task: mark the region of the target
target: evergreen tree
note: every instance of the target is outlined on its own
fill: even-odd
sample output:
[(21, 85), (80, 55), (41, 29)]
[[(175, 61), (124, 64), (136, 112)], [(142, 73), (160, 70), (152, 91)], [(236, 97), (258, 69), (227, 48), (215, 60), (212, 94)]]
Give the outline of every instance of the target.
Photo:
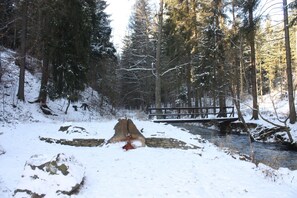
[(41, 60), (42, 60), (41, 72), (42, 74), (39, 95), (37, 101), (38, 103), (39, 101), (41, 105), (45, 105), (46, 103), (47, 98), (49, 89), (48, 87), (48, 83), (50, 76), (50, 66), (51, 62), (50, 57), (51, 35), (48, 33), (52, 32), (50, 30), (50, 21), (53, 16), (54, 18), (55, 12), (54, 8), (50, 5), (51, 1), (44, 0), (40, 0), (42, 1), (39, 1), (39, 5), (37, 7), (38, 11), (38, 15), (36, 17), (36, 23), (38, 26), (36, 29), (37, 37), (36, 35), (36, 40), (39, 44), (37, 48), (38, 52), (34, 55)]
[(256, 27), (256, 23), (259, 19), (254, 17), (254, 12), (258, 5), (260, 1), (258, 0), (241, 0), (240, 3), (242, 7), (243, 16), (244, 18), (244, 22), (243, 26), (245, 30), (250, 47), (251, 52), (250, 53), (250, 67), (251, 75), (250, 73), (251, 79), (252, 88), (253, 106), (253, 112), (252, 119), (258, 120), (258, 111), (259, 107), (258, 107), (257, 78), (256, 73), (257, 75), (256, 66), (256, 62), (255, 41)]
[(269, 93), (274, 90), (280, 87), (282, 91), (282, 88), (284, 80), (283, 78), (285, 57), (284, 52), (284, 43), (282, 37), (283, 37), (282, 32), (279, 26), (272, 27), (271, 22), (268, 18), (264, 26), (259, 29), (258, 33), (256, 36), (257, 43), (256, 47), (257, 55), (257, 59), (259, 74), (259, 80), (258, 84), (261, 95)]
[(225, 24), (224, 4), (224, 1), (204, 1), (201, 5), (202, 9), (200, 17), (203, 19), (202, 25), (199, 29), (202, 33), (199, 44), (199, 66), (196, 70), (197, 82), (204, 87), (204, 90), (210, 92), (213, 98), (213, 106), (216, 106), (217, 98), (219, 102), (220, 110), (219, 116), (226, 116), (226, 104), (225, 100), (226, 90), (226, 86), (227, 84), (225, 71), (227, 71), (225, 60), (225, 34), (223, 29)]
[(191, 100), (193, 96), (193, 92), (192, 75), (192, 70), (194, 66), (194, 61), (197, 51), (197, 38), (198, 34), (197, 29), (198, 22), (196, 16), (197, 8), (198, 4), (196, 0), (189, 0), (179, 1), (169, 1), (166, 3), (167, 17), (164, 27), (164, 31), (166, 44), (166, 54), (170, 60), (175, 60), (170, 63), (169, 67), (174, 68), (178, 65), (182, 65), (184, 66), (178, 69), (179, 72), (175, 75), (182, 75), (178, 77), (185, 80), (183, 81), (177, 81), (174, 87), (178, 89), (186, 88), (186, 92), (185, 95), (187, 106), (191, 106), (192, 104)]
[[(95, 90), (103, 92), (102, 84), (109, 85), (106, 69), (110, 66), (109, 62), (115, 62), (115, 50), (110, 40), (111, 30), (107, 15), (104, 11), (107, 6), (105, 1), (99, 0), (90, 0), (85, 2), (79, 1), (75, 3), (68, 2), (44, 1), (39, 1), (35, 7), (36, 12), (34, 20), (36, 25), (34, 29), (32, 41), (39, 44), (34, 44), (36, 52), (32, 55), (42, 60), (42, 76), (39, 96), (37, 102), (45, 104), (49, 90), (52, 98), (70, 96), (71, 99), (77, 99), (75, 95), (84, 88), (84, 84), (89, 83)], [(66, 9), (75, 9), (78, 11), (67, 11), (72, 14), (63, 13), (62, 6)], [(64, 23), (69, 27), (70, 31), (64, 27)], [(63, 83), (68, 80), (68, 85)], [(48, 73), (51, 69), (54, 73)], [(106, 95), (111, 92), (105, 91)], [(74, 18), (71, 14), (76, 15)], [(74, 12), (78, 12), (77, 16)], [(50, 83), (47, 82), (50, 78)], [(55, 28), (48, 28), (53, 26)]]
[(131, 32), (126, 38), (122, 56), (121, 61), (120, 68), (122, 79), (121, 81), (122, 85), (122, 98), (126, 100), (128, 105), (135, 107), (140, 107), (144, 108), (152, 102), (153, 94), (152, 92), (154, 84), (152, 72), (152, 67), (155, 61), (154, 54), (155, 54), (153, 34), (152, 15), (149, 4), (148, 0), (137, 0), (134, 7), (133, 14), (130, 20), (129, 28)]
[(2, 0), (0, 3), (0, 45), (1, 45), (8, 48), (15, 49), (15, 36), (14, 29), (15, 31), (14, 25), (16, 20), (15, 15), (16, 17), (16, 9), (14, 5), (15, 1), (13, 0)]
[[(231, 13), (231, 17), (229, 23), (230, 21), (231, 28), (226, 31), (226, 45), (225, 49), (226, 55), (226, 59), (227, 65), (231, 66), (230, 67), (230, 71), (229, 71), (226, 76), (228, 81), (229, 81), (229, 89), (232, 89), (233, 94), (234, 93), (235, 101), (239, 100), (243, 91), (242, 68), (243, 62), (241, 58), (242, 56), (242, 44), (241, 46), (242, 35), (239, 30), (239, 24), (240, 20), (237, 14), (239, 9), (238, 1), (236, 0), (232, 0), (231, 4), (229, 4), (229, 9)], [(238, 107), (240, 107), (240, 103), (238, 101)]]
[(116, 51), (113, 45), (110, 41), (111, 37), (111, 32), (112, 30), (110, 26), (109, 16), (105, 12), (107, 5), (106, 1), (100, 0), (98, 1), (93, 1), (92, 6), (92, 21), (91, 44), (91, 52), (90, 59), (89, 63), (90, 67), (88, 74), (88, 81), (92, 88), (98, 91), (104, 95), (110, 98), (112, 103), (115, 100), (114, 95), (116, 91), (113, 86), (116, 84), (115, 79), (116, 74), (115, 71), (115, 67), (117, 63), (117, 58), (115, 55)]
[(19, 56), (20, 64), (19, 83), (17, 96), (19, 100), (24, 101), (25, 101), (24, 87), (25, 81), (25, 69), (26, 65), (27, 47), (27, 39), (28, 19), (28, 9), (30, 2), (30, 0), (25, 0), (21, 2), (20, 1), (19, 7), (21, 19), (21, 33), (20, 37), (21, 42), (20, 57)]
[(51, 61), (53, 69), (52, 94), (51, 96), (55, 98), (62, 97), (67, 97), (72, 100), (76, 100), (78, 91), (83, 90), (87, 79), (86, 74), (88, 67), (88, 63), (90, 48), (90, 38), (92, 27), (90, 15), (90, 5), (86, 2), (78, 0), (71, 0), (67, 1), (53, 1), (52, 4), (55, 13), (50, 22), (51, 28), (50, 33), (52, 37), (51, 39), (50, 46)]
[(76, 100), (79, 92), (88, 84), (105, 95), (113, 97), (110, 90), (113, 90), (113, 84), (115, 84), (115, 68), (116, 62), (115, 49), (113, 45), (110, 41), (111, 35), (111, 30), (108, 16), (104, 11), (107, 5), (105, 0), (89, 0), (85, 1), (77, 0), (58, 1), (52, 0), (47, 0), (33, 1), (29, 0), (21, 1), (6, 0), (0, 3), (0, 45), (11, 48), (19, 48), (19, 57), (15, 62), (20, 65), (20, 80), (18, 93), (18, 97), (23, 101), (25, 97), (24, 89), (25, 75), (24, 75), (29, 62), (25, 60), (28, 55), (41, 61), (34, 65), (33, 71), (41, 69), (42, 76), (39, 95), (36, 101), (45, 105), (48, 95), (53, 98), (67, 97), (72, 100)]
[(162, 101), (161, 96), (162, 92), (161, 87), (162, 83), (161, 78), (161, 48), (163, 36), (162, 38), (163, 24), (164, 17), (163, 19), (164, 7), (164, 1), (162, 0), (160, 0), (159, 7), (158, 17), (157, 20), (158, 20), (157, 25), (157, 36), (156, 55), (155, 74), (155, 105), (157, 108), (161, 108), (161, 103)]

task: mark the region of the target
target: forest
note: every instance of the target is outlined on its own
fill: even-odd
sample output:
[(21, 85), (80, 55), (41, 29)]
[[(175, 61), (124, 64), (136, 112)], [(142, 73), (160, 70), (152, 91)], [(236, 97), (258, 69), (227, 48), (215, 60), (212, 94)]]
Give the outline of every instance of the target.
[[(295, 94), (297, 86), (297, 0), (0, 0), (0, 11), (0, 194), (0, 198), (64, 197), (78, 198), (93, 197), (121, 198), (158, 197), (212, 198), (235, 197), (248, 198), (252, 197), (293, 198), (297, 193), (297, 135)], [(127, 29), (120, 48), (115, 40), (115, 26), (109, 9), (115, 4), (114, 14), (124, 5), (132, 5)]]
[[(239, 101), (251, 94), (253, 102), (253, 119), (258, 119), (258, 98), (276, 90), (289, 100), (288, 106), (290, 123), (296, 123), (296, 114), (294, 102), (297, 46), (296, 16), (297, 1), (235, 0), (160, 0), (158, 9), (154, 10), (149, 0), (137, 0), (133, 8), (121, 53), (117, 52), (111, 40), (112, 30), (109, 17), (104, 10), (108, 5), (105, 0), (68, 0), (64, 1), (48, 0), (3, 0), (0, 5), (0, 47), (18, 51), (17, 63), (20, 68), (19, 84), (17, 98), (25, 102), (24, 85), (25, 87), (24, 70), (41, 73), (40, 91), (36, 101), (45, 104), (48, 99), (67, 98), (69, 102), (78, 100), (78, 93), (88, 86), (108, 97), (111, 104), (117, 108), (144, 109), (150, 106), (160, 107), (164, 106), (183, 107), (219, 106), (221, 111), (229, 104), (239, 105)], [(0, 82), (6, 66), (1, 63)]]

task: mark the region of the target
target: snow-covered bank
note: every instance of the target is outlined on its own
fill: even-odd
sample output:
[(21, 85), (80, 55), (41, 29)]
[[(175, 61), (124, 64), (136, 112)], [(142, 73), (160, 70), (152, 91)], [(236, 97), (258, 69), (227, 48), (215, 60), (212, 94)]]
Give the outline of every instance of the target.
[[(289, 106), (287, 94), (284, 90), (276, 90), (271, 93), (263, 96), (259, 96), (259, 112), (261, 115), (258, 120), (251, 120), (252, 116), (252, 108), (251, 110), (252, 103), (252, 99), (248, 97), (241, 102), (241, 110), (244, 116), (246, 122), (254, 123), (263, 128), (272, 128), (276, 126), (271, 124), (272, 123), (277, 125), (289, 127), (293, 139), (293, 143), (297, 143), (297, 127), (296, 123), (294, 124), (290, 124), (288, 119), (289, 115)], [(278, 135), (285, 139), (283, 140), (289, 141), (289, 137), (285, 131), (280, 131), (280, 132), (273, 134), (264, 141), (267, 142), (274, 142), (278, 140), (274, 137)], [(256, 134), (260, 131), (255, 130), (255, 131), (251, 130), (251, 132)], [(263, 116), (268, 122), (262, 119), (261, 116)], [(295, 105), (296, 107), (296, 100)]]
[[(264, 165), (257, 166), (249, 162), (239, 160), (237, 155), (232, 156), (228, 155), (210, 143), (199, 143), (196, 136), (170, 125), (158, 124), (147, 121), (133, 120), (139, 129), (143, 129), (143, 136), (148, 137), (158, 137), (175, 138), (204, 148), (185, 150), (141, 147), (127, 152), (122, 149), (123, 143), (105, 145), (101, 147), (76, 147), (51, 144), (40, 141), (38, 137), (73, 138), (100, 138), (109, 139), (114, 133), (113, 128), (117, 121), (113, 119), (99, 122), (89, 122), (71, 123), (77, 126), (84, 127), (88, 133), (84, 134), (66, 134), (58, 131), (60, 127), (65, 124), (60, 122), (48, 123), (33, 123), (12, 125), (1, 128), (0, 144), (7, 153), (0, 156), (1, 163), (0, 176), (0, 197), (11, 197), (18, 185), (24, 170), (25, 163), (32, 155), (39, 154), (54, 156), (59, 153), (63, 153), (68, 156), (74, 156), (76, 160), (85, 166), (85, 182), (79, 193), (70, 197), (191, 197), (276, 197), (295, 197), (297, 193), (297, 172), (282, 168), (278, 170), (274, 170)], [(64, 195), (59, 197), (69, 197)]]

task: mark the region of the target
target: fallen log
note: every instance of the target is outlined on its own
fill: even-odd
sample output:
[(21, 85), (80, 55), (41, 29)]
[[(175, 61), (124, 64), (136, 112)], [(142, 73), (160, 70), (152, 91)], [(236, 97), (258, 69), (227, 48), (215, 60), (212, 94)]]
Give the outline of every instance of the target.
[[(253, 133), (253, 138), (257, 141), (267, 141), (267, 139), (272, 138), (275, 140), (280, 140), (280, 139), (276, 137), (280, 136), (275, 134), (282, 132), (286, 133), (287, 128), (285, 127), (274, 127), (270, 128), (264, 127), (259, 127), (255, 129), (257, 131)], [(282, 139), (281, 141), (283, 142), (284, 140)]]

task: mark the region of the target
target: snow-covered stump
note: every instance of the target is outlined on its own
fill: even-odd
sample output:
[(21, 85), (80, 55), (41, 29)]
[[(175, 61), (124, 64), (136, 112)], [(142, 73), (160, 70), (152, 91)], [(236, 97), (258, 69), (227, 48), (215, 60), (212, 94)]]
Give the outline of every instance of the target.
[(17, 188), (14, 193), (14, 197), (17, 198), (45, 197), (67, 197), (77, 193), (84, 182), (85, 170), (84, 166), (76, 160), (73, 156), (69, 157), (64, 154), (59, 154), (55, 156), (50, 158), (44, 155), (34, 155), (27, 161), (25, 165), (23, 174), (20, 180)]
[(131, 142), (138, 141), (141, 143), (141, 146), (145, 146), (145, 138), (139, 131), (131, 119), (119, 119), (117, 124), (114, 126), (115, 133), (112, 138), (111, 137), (108, 141), (108, 143), (125, 142), (127, 141), (127, 144), (130, 144)]

